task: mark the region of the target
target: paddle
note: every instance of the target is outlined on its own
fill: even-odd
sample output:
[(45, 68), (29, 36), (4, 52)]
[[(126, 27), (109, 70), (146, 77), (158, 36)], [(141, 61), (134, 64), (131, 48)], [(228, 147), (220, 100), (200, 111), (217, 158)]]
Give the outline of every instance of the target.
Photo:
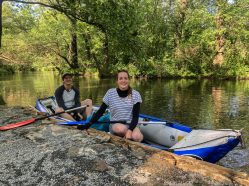
[[(89, 120), (84, 120), (86, 121), (75, 121), (63, 122), (59, 122), (55, 124), (66, 125), (74, 126), (79, 125), (84, 125), (89, 123)], [(169, 122), (159, 121), (138, 121), (138, 124), (146, 124), (144, 125), (151, 124), (165, 124), (169, 125), (170, 124)], [(101, 121), (93, 122), (93, 124), (109, 123), (111, 124), (116, 123), (129, 124), (130, 122), (123, 120), (120, 120), (116, 121)]]
[(8, 124), (4, 126), (2, 126), (0, 127), (0, 131), (3, 131), (15, 128), (26, 125), (33, 123), (39, 120), (41, 120), (54, 116), (59, 115), (65, 113), (67, 113), (72, 111), (81, 109), (87, 107), (87, 105), (83, 105), (85, 106), (82, 106), (70, 109), (64, 111), (49, 115), (38, 118), (35, 118), (29, 119), (25, 121), (14, 123)]
[[(62, 122), (58, 122), (55, 124), (66, 125), (73, 126), (84, 125), (89, 123), (89, 120), (86, 120), (82, 121), (76, 121)], [(108, 123), (119, 123), (128, 124), (127, 121), (121, 120), (123, 121), (99, 121), (92, 123), (94, 124), (96, 124), (105, 123), (103, 124)]]

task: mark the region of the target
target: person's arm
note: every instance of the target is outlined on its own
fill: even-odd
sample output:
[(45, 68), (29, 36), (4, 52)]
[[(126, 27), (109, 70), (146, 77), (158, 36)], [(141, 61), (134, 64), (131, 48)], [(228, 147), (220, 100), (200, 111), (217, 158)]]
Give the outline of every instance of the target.
[(88, 124), (84, 125), (79, 125), (78, 124), (77, 129), (83, 130), (87, 130), (93, 123), (98, 121), (99, 119), (104, 113), (108, 106), (103, 102), (99, 109), (93, 116), (89, 122)]
[(139, 117), (140, 107), (140, 102), (138, 102), (133, 106), (132, 115), (132, 120), (129, 126), (129, 130), (133, 131), (134, 129), (137, 125)]
[(92, 123), (97, 122), (102, 115), (103, 115), (106, 110), (108, 106), (103, 102), (99, 109), (93, 116), (90, 121)]
[(55, 96), (58, 106), (64, 108), (62, 109), (66, 110), (66, 107), (64, 103), (63, 97), (62, 97), (64, 89), (62, 85), (61, 87), (57, 88), (55, 92)]

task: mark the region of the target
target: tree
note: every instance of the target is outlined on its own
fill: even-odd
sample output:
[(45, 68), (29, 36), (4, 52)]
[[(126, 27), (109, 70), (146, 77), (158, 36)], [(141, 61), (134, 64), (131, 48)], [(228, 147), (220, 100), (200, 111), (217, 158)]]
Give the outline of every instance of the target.
[[(155, 76), (159, 77), (172, 76), (211, 76), (215, 74), (236, 76), (248, 72), (248, 23), (248, 0), (223, 1), (219, 0), (204, 0), (200, 1), (192, 0), (148, 0), (144, 1), (130, 0), (110, 0), (106, 1), (100, 0), (28, 0), (24, 1), (18, 0), (8, 0), (11, 4), (6, 2), (5, 9), (10, 7), (12, 14), (4, 10), (3, 29), (4, 38), (3, 42), (4, 46), (2, 52), (9, 55), (14, 60), (22, 60), (36, 67), (53, 65), (60, 71), (71, 68), (75, 73), (98, 72), (101, 77), (113, 75), (118, 69), (127, 68), (135, 75)], [(5, 41), (7, 37), (14, 38), (22, 48), (15, 46), (10, 42)]]
[(225, 16), (222, 10), (225, 8), (227, 2), (222, 0), (217, 0), (217, 5), (216, 22), (216, 27), (217, 31), (216, 36), (216, 53), (214, 57), (213, 64), (221, 66), (224, 61), (224, 57), (225, 47), (226, 40), (224, 35), (225, 35), (226, 30), (224, 26), (225, 23), (224, 18), (225, 20), (224, 16)]
[(3, 0), (0, 0), (0, 48), (1, 50), (2, 42), (2, 8)]

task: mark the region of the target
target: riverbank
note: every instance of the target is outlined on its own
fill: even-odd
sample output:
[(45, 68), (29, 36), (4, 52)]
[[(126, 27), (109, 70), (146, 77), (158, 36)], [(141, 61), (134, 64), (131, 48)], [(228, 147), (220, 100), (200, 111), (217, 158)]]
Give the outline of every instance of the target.
[[(118, 137), (90, 129), (88, 134), (86, 131), (80, 131), (74, 128), (45, 123), (39, 122), (12, 130), (1, 132), (0, 139), (0, 150), (2, 153), (0, 161), (0, 170), (1, 174), (0, 183), (8, 185), (66, 185), (104, 185), (138, 185), (237, 185), (249, 185), (249, 178), (248, 174), (239, 172), (216, 165), (200, 161), (190, 158), (177, 156), (171, 153), (144, 146), (140, 144), (122, 139)], [(6, 107), (0, 106), (0, 115), (1, 125), (25, 120), (36, 116), (28, 108), (16, 107)]]
[[(148, 75), (134, 74), (130, 72), (131, 77), (135, 78), (136, 79), (142, 79), (146, 80), (153, 79), (153, 80), (158, 79), (167, 79), (171, 80), (184, 79), (188, 80), (190, 79), (197, 80), (195, 79), (202, 80), (206, 80), (204, 79), (211, 80), (233, 80), (231, 81), (238, 80), (249, 80), (249, 76), (245, 76), (227, 75), (214, 74), (210, 75), (195, 75), (191, 76), (191, 75), (186, 76), (180, 75), (166, 75), (168, 74), (158, 76), (156, 75)], [(27, 69), (24, 68), (26, 67), (22, 67), (16, 68), (20, 70), (15, 70), (12, 66), (6, 65), (4, 65), (0, 63), (0, 74), (6, 74), (23, 73), (36, 72), (40, 72), (40, 70), (36, 69), (32, 69), (31, 67), (27, 67)], [(106, 76), (99, 77), (99, 74), (96, 69), (90, 69), (90, 70), (83, 73), (79, 72), (75, 73), (71, 72), (75, 75), (75, 77), (95, 78), (105, 79), (106, 78), (115, 78), (116, 74), (110, 74)], [(48, 72), (52, 70), (50, 69), (49, 69), (43, 68), (46, 73), (46, 71)], [(59, 77), (61, 73), (58, 72), (55, 69), (51, 71), (57, 72)], [(23, 70), (19, 69), (23, 68)]]

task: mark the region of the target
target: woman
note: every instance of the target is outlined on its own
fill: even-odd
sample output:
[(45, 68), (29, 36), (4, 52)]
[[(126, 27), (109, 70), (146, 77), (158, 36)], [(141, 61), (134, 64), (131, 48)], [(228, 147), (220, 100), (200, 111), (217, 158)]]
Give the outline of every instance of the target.
[(89, 124), (77, 127), (80, 129), (86, 129), (90, 127), (92, 123), (96, 122), (103, 114), (108, 107), (110, 111), (110, 121), (118, 121), (123, 120), (131, 122), (128, 124), (116, 123), (110, 125), (110, 132), (121, 137), (135, 141), (140, 142), (143, 140), (143, 136), (139, 128), (136, 127), (138, 122), (140, 107), (142, 100), (139, 92), (131, 88), (129, 84), (129, 76), (128, 71), (122, 70), (117, 73), (117, 88), (112, 88), (108, 90), (103, 99), (103, 103), (90, 121)]

